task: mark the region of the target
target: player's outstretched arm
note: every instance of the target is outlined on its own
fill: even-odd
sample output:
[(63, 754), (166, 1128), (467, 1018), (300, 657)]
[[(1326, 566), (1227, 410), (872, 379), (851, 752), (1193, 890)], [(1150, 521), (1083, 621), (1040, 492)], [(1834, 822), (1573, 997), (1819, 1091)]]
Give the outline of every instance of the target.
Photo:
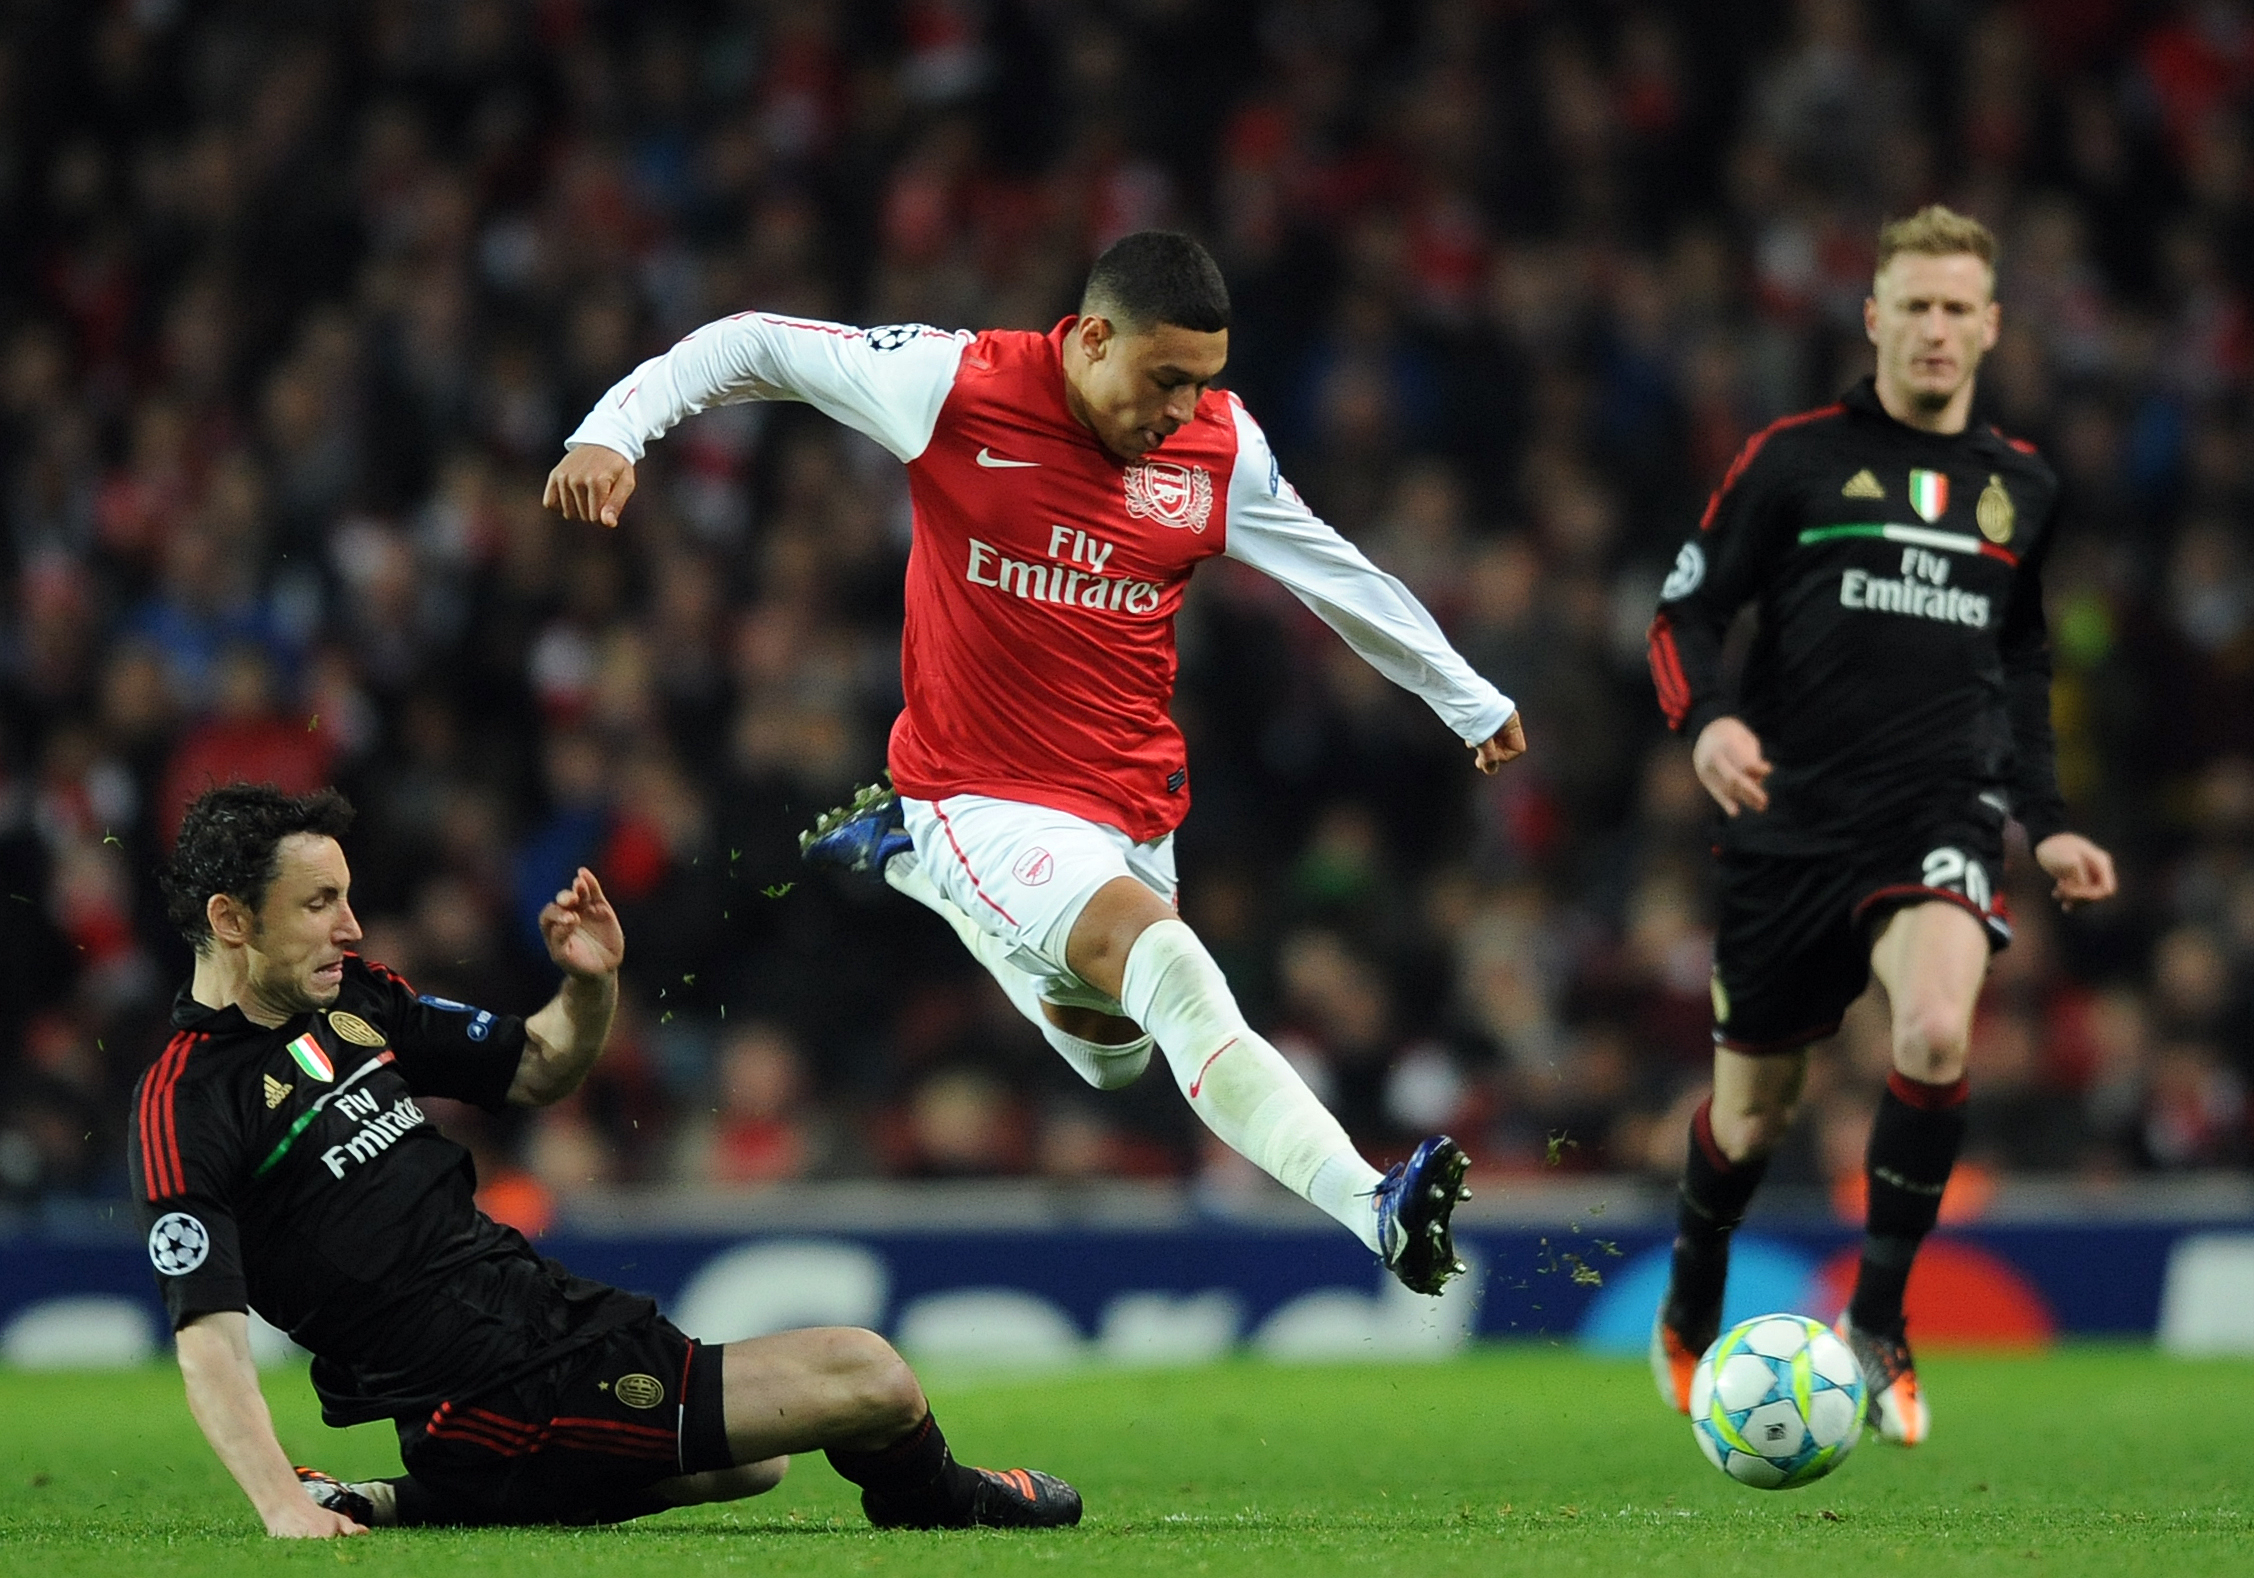
[(802, 401), (875, 440), (902, 461), (911, 461), (927, 447), (969, 337), (911, 324), (869, 329), (750, 311), (701, 326), (662, 354), (636, 366), (598, 400), (566, 441), (567, 457), (550, 475), (543, 502), (568, 518), (614, 525), (633, 486), (633, 466), (653, 443), (694, 412), (743, 401)]
[(1263, 432), (1241, 405), (1230, 402), (1239, 444), (1229, 486), (1223, 553), (1282, 584), (1380, 674), (1423, 700), (1474, 752), (1479, 771), (1492, 772), (1526, 748), (1516, 704), (1470, 667), (1408, 587), (1378, 567), (1309, 508), (1284, 478)]
[(564, 984), (550, 1002), (526, 1021), (527, 1043), (506, 1099), (514, 1106), (547, 1105), (575, 1091), (604, 1047), (617, 1002), (617, 972), (623, 960), (624, 944), (621, 923), (592, 872), (582, 866), (570, 886), (542, 911), (538, 921), (551, 959), (564, 973)]
[(304, 1492), (276, 1436), (248, 1344), (248, 1316), (237, 1310), (199, 1314), (181, 1327), (175, 1340), (190, 1410), (217, 1455), (257, 1510), (269, 1535), (288, 1538), (318, 1538), (368, 1533), (361, 1524), (314, 1503)]
[(602, 445), (589, 443), (569, 451), (550, 473), (543, 494), (543, 506), (569, 520), (595, 522), (614, 528), (636, 485), (634, 465), (626, 456)]
[(2044, 871), (2054, 879), (2053, 898), (2069, 911), (2080, 904), (2099, 901), (2113, 896), (2117, 890), (2117, 878), (2111, 854), (2085, 837), (2067, 831), (2046, 836), (2034, 849), (2035, 858)]

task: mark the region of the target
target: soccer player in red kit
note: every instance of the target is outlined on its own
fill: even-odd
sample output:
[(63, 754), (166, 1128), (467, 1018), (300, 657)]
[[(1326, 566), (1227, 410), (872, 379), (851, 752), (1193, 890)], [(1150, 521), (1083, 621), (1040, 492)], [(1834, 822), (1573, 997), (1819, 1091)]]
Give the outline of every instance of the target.
[(875, 439), (908, 466), (913, 512), (902, 664), (905, 707), (892, 732), (888, 762), (897, 793), (872, 793), (818, 828), (809, 855), (871, 870), (944, 917), (1056, 1050), (1093, 1086), (1117, 1089), (1144, 1071), (1155, 1038), (1193, 1110), (1224, 1141), (1353, 1231), (1412, 1289), (1434, 1293), (1458, 1270), (1448, 1226), (1468, 1162), (1453, 1141), (1437, 1135), (1382, 1178), (1276, 1050), (1250, 1027), (1210, 954), (1176, 914), (1172, 835), (1190, 803), (1184, 741), (1168, 715), (1177, 663), (1172, 623), (1195, 565), (1223, 553), (1277, 578), (1385, 675), (1423, 698), (1491, 773), (1525, 748), (1515, 705), (1462, 661), (1416, 598), (1313, 514), (1284, 479), (1262, 431), (1234, 396), (1212, 387), (1228, 356), (1229, 298), (1218, 268), (1197, 241), (1170, 232), (1137, 232), (1112, 245), (1094, 265), (1078, 312), (1049, 331), (948, 332), (916, 324), (864, 329), (749, 312), (705, 326), (626, 376), (578, 426), (543, 500), (567, 518), (617, 525), (645, 446), (695, 411), (739, 400), (800, 399)]

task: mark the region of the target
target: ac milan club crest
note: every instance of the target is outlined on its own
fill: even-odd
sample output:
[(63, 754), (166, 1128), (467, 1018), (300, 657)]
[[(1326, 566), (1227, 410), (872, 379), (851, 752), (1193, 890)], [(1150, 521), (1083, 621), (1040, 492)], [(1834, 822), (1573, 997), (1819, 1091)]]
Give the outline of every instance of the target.
[(1212, 478), (1206, 468), (1156, 462), (1146, 462), (1127, 468), (1124, 480), (1127, 511), (1131, 517), (1154, 519), (1165, 526), (1203, 533), (1212, 508)]

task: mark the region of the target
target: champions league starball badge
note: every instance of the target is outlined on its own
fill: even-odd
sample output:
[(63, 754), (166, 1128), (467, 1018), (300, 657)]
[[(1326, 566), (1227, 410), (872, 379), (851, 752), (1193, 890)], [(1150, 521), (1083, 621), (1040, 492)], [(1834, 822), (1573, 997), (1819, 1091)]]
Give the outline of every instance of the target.
[(196, 1217), (182, 1212), (171, 1212), (158, 1219), (151, 1229), (148, 1241), (150, 1258), (158, 1272), (166, 1276), (182, 1276), (198, 1268), (208, 1257), (210, 1242), (208, 1232)]

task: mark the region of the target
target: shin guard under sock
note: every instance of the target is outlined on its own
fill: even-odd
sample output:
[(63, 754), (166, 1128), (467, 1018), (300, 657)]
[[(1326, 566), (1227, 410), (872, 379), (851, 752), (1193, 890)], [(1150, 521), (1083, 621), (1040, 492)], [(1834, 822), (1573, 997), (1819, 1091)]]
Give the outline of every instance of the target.
[(888, 1519), (903, 1526), (936, 1527), (966, 1527), (971, 1524), (976, 1474), (955, 1461), (932, 1414), (927, 1413), (921, 1423), (896, 1442), (875, 1451), (827, 1450), (826, 1455), (838, 1474), (884, 1504)]
[(1250, 1028), (1215, 962), (1187, 925), (1171, 917), (1148, 926), (1136, 939), (1125, 962), (1121, 998), (1131, 1017), (1154, 1035), (1193, 1111), (1215, 1135), (1266, 1172), (1349, 1228), (1375, 1253), (1379, 1246), (1373, 1195), (1381, 1175), (1362, 1158), (1344, 1130), (1277, 1050)]
[(1877, 1333), (1897, 1333), (1903, 1321), (1903, 1295), (1918, 1246), (1937, 1221), (1941, 1199), (1965, 1134), (1968, 1082), (1962, 1078), (1944, 1085), (1915, 1081), (1897, 1071), (1891, 1075), (1872, 1130), (1867, 1157), (1868, 1203), (1866, 1238), (1848, 1316), (1857, 1329)]
[(1667, 1321), (1688, 1344), (1702, 1349), (1715, 1335), (1727, 1275), (1731, 1235), (1741, 1222), (1769, 1164), (1766, 1155), (1749, 1156), (1733, 1162), (1723, 1153), (1712, 1132), (1711, 1099), (1697, 1107), (1690, 1125), (1690, 1142), (1679, 1197), (1678, 1232), (1674, 1242)]

